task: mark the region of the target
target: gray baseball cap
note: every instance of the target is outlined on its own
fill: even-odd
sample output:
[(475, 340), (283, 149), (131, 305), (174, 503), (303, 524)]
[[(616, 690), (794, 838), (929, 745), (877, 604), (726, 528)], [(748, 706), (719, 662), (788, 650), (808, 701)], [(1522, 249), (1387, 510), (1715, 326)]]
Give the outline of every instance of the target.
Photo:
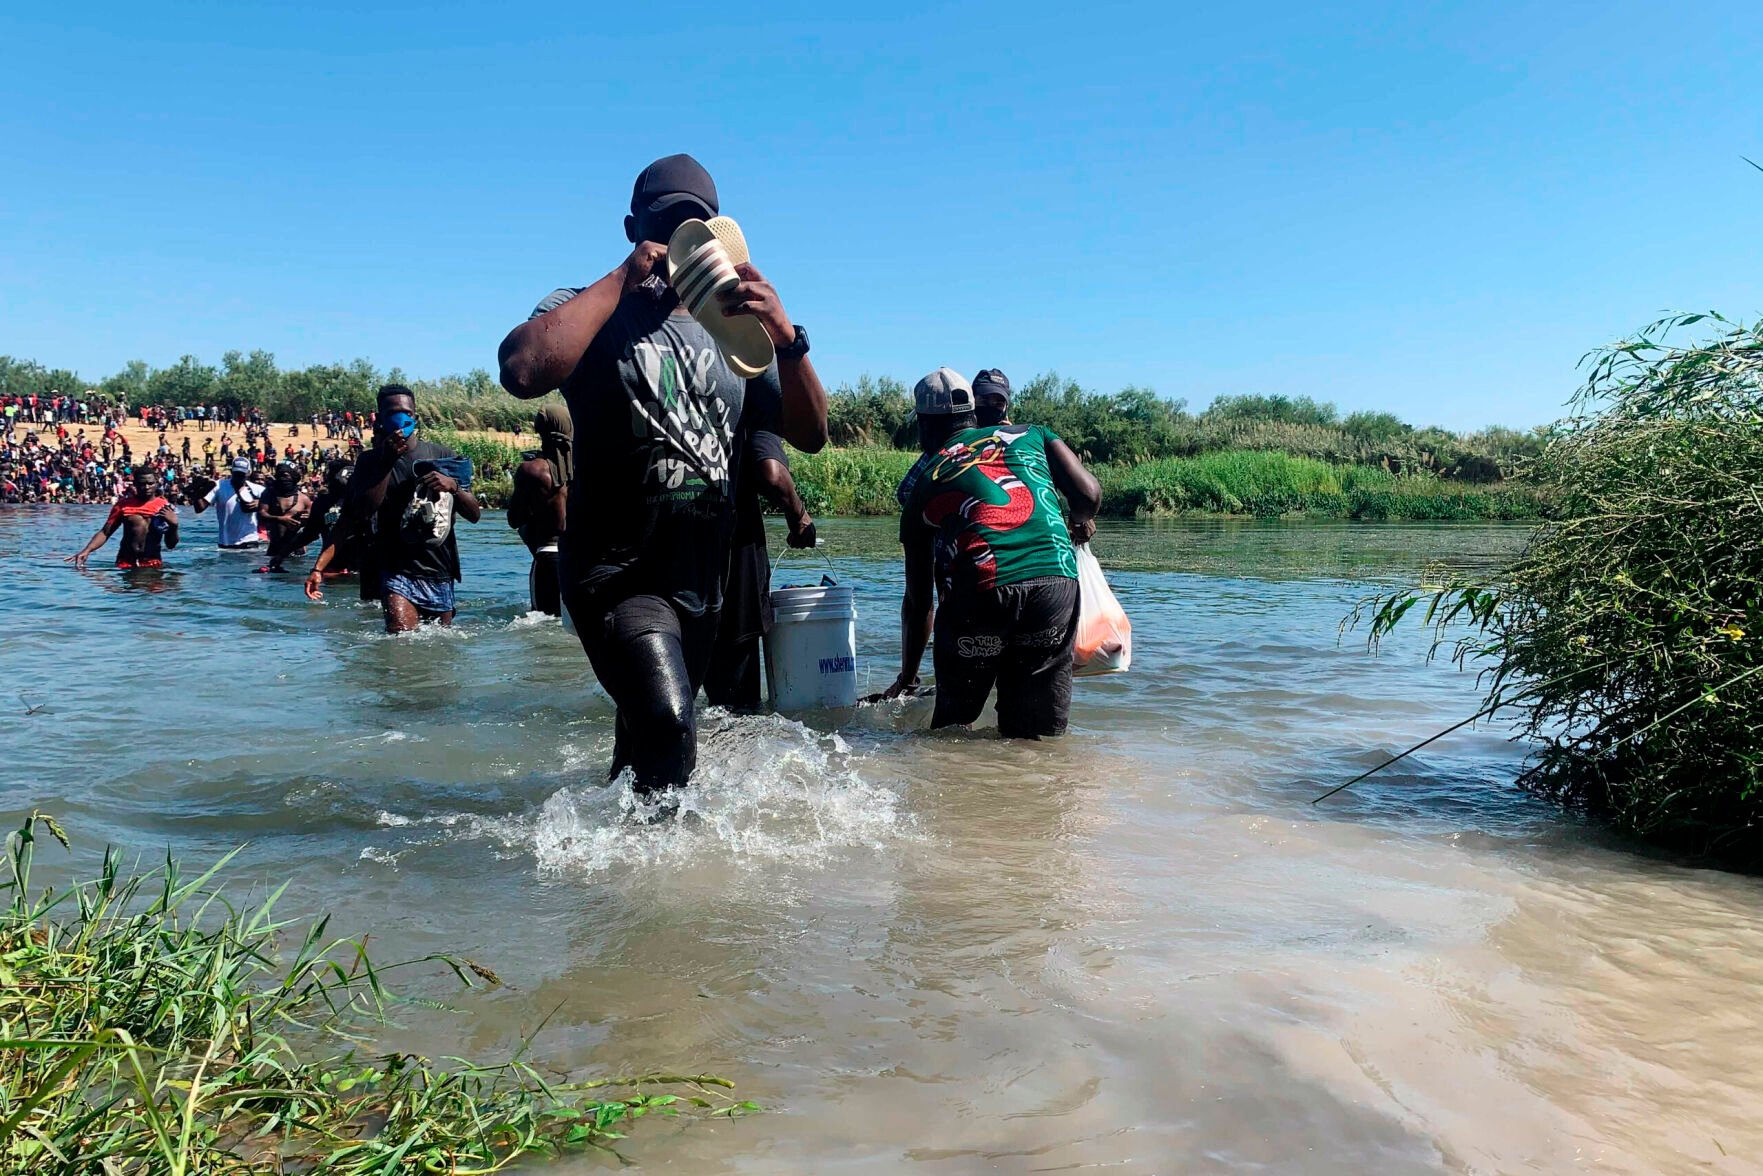
[(231, 464), (231, 472), (248, 474), (252, 471), (252, 466), (249, 458), (235, 458)]
[(976, 404), (973, 389), (965, 378), (948, 367), (941, 367), (919, 380), (914, 391), (917, 414), (938, 416), (963, 414), (975, 411)]

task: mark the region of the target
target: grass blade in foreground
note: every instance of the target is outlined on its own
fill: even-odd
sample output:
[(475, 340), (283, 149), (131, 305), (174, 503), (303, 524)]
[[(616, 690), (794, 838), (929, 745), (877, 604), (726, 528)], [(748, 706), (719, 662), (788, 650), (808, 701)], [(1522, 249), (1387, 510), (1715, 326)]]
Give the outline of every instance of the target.
[[(215, 869), (185, 881), (170, 856), (155, 873), (124, 878), (114, 853), (106, 853), (99, 878), (62, 891), (30, 895), (30, 871), (39, 828), (68, 844), (54, 819), (34, 812), (9, 836), (0, 896), (10, 900), (0, 914), (0, 1169), (49, 1176), (112, 1172), (157, 1176), (282, 1171), (369, 1174), (494, 1172), (524, 1158), (613, 1146), (627, 1125), (649, 1114), (729, 1117), (758, 1108), (721, 1093), (732, 1085), (714, 1076), (664, 1074), (575, 1083), (552, 1083), (520, 1059), (493, 1066), (399, 1054), (372, 1056), (320, 1049), (322, 1040), (357, 1040), (384, 1012), (386, 974), (408, 965), (373, 965), (360, 940), (324, 939), (324, 919), (299, 930), (294, 958), (279, 966), (276, 939), (294, 925), (272, 913), (279, 890), (260, 902), (234, 907), (211, 886)], [(468, 986), (494, 974), (468, 961), (430, 957)]]

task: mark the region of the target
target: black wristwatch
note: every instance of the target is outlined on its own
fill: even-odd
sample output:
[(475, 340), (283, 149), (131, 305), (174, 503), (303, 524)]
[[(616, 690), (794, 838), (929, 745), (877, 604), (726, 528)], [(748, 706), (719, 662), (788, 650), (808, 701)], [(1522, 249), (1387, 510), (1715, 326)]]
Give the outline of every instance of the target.
[(780, 359), (799, 359), (807, 355), (810, 349), (809, 338), (804, 328), (798, 324), (795, 328), (794, 339), (789, 343), (776, 348), (777, 354)]

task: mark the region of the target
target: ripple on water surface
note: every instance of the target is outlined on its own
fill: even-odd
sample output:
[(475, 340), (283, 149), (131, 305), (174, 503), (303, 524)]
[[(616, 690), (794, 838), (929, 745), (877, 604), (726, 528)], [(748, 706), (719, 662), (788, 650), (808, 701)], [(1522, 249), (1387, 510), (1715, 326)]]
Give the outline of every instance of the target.
[[(1105, 1167), (1122, 1172), (1755, 1171), (1763, 1142), (1763, 1048), (1747, 995), (1763, 983), (1763, 897), (1755, 881), (1643, 858), (1510, 788), (1523, 753), (1500, 729), (1463, 731), (1321, 807), (1311, 797), (1476, 709), (1476, 683), (1399, 640), (1374, 657), (1336, 626), (1358, 597), (1442, 562), (1468, 570), (1489, 568), (1523, 541), (1519, 528), (1228, 523), (1108, 525), (1096, 547), (1138, 629), (1133, 673), (1078, 686), (1071, 739), (1036, 745), (923, 733), (924, 705), (874, 710), (839, 728), (706, 712), (698, 780), (673, 820), (654, 823), (626, 787), (604, 783), (614, 713), (570, 636), (524, 607), (525, 553), (498, 516), (465, 532), (460, 627), (389, 640), (346, 585), (312, 606), (297, 585), (206, 547), (203, 521), (189, 527), (175, 577), (75, 574), (50, 555), (82, 543), (102, 511), (0, 511), (1, 676), (42, 710), (0, 709), (0, 788), (15, 811), (39, 804), (67, 820), (86, 873), (103, 842), (203, 861), (248, 840), (232, 868), (242, 888), (291, 881), (285, 911), (332, 910), (334, 933), (371, 933), (383, 959), (455, 951), (494, 966), (508, 986), (452, 999), (468, 1015), (410, 1010), (385, 1044), (497, 1059), (530, 1040), (531, 1057), (564, 1074), (665, 1067), (726, 1072), (772, 1113), (734, 1126), (636, 1133), (634, 1156), (684, 1171), (957, 1173)], [(859, 601), (859, 657), (873, 689), (891, 675), (898, 642), (898, 550), (892, 525), (828, 520), (822, 532)], [(42, 879), (65, 877), (67, 861), (46, 851)]]

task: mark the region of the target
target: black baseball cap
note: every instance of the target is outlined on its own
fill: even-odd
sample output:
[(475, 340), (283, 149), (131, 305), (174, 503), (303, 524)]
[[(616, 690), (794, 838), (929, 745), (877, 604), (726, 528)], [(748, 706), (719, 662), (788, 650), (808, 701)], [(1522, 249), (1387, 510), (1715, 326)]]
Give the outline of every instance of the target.
[(654, 161), (639, 174), (634, 185), (631, 202), (631, 215), (636, 216), (657, 212), (685, 200), (690, 200), (700, 205), (713, 215), (719, 211), (716, 187), (709, 173), (689, 154), (675, 154)]
[(985, 369), (978, 373), (972, 381), (972, 387), (976, 397), (988, 395), (999, 396), (1008, 401), (1011, 396), (1011, 387), (1007, 377), (1000, 369)]

